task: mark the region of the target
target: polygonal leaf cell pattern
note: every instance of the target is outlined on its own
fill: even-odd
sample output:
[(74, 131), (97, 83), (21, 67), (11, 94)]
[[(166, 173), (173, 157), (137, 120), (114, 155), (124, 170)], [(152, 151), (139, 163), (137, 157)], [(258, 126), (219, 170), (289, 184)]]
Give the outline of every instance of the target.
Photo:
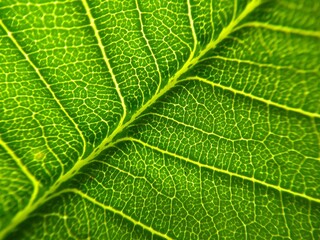
[(0, 4), (0, 239), (320, 239), (320, 2), (316, 0), (120, 0), (107, 1), (101, 0), (2, 0)]

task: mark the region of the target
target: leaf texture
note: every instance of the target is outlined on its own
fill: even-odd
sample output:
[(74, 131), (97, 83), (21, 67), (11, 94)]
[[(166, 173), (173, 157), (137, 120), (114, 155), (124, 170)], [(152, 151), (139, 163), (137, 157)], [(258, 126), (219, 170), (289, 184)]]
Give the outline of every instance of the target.
[(77, 0), (55, 1), (13, 1), (3, 0), (0, 6), (0, 239), (320, 239), (320, 60), (320, 3), (315, 0), (294, 1), (284, 0), (238, 0), (98, 1)]

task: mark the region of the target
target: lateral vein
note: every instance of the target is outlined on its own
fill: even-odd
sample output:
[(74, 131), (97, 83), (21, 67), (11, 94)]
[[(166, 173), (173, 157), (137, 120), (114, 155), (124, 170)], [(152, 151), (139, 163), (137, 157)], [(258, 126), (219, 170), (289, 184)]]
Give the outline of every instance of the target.
[(228, 26), (222, 29), (222, 30), (217, 39), (213, 40), (201, 51), (200, 52), (198, 56), (194, 58), (190, 64), (191, 66), (198, 62), (206, 53), (212, 49), (213, 49), (223, 40), (228, 37), (231, 33), (235, 31), (237, 25), (254, 10), (262, 3), (262, 0), (254, 0), (250, 2), (239, 16), (231, 21)]
[(284, 192), (288, 193), (292, 195), (301, 197), (310, 201), (314, 201), (315, 202), (320, 203), (320, 199), (313, 197), (287, 189), (283, 188), (280, 186), (275, 185), (265, 182), (264, 182), (253, 177), (249, 177), (225, 170), (204, 164), (183, 156), (167, 151), (155, 146), (153, 146), (147, 143), (135, 138), (130, 137), (127, 137), (120, 139), (116, 142), (128, 141), (135, 142), (140, 144), (144, 146), (170, 156), (183, 160), (199, 167), (200, 168), (204, 168), (208, 169), (235, 177), (249, 181), (253, 183), (257, 183), (267, 187), (270, 188), (274, 189), (280, 192)]
[[(90, 21), (90, 25), (94, 31), (100, 49), (114, 83), (122, 105), (124, 113), (117, 127), (112, 134), (105, 138), (99, 146), (97, 146), (87, 158), (80, 160), (67, 172), (59, 178), (41, 198), (36, 201), (33, 205), (28, 208), (23, 209), (20, 213), (15, 216), (11, 225), (4, 229), (1, 233), (0, 238), (5, 235), (28, 217), (30, 213), (53, 197), (57, 189), (65, 182), (77, 174), (79, 170), (90, 162), (105, 149), (114, 145), (117, 141), (113, 141), (114, 137), (124, 130), (129, 125), (135, 121), (143, 112), (157, 100), (176, 85), (181, 75), (188, 71), (190, 67), (194, 66), (199, 60), (203, 56), (210, 50), (214, 48), (233, 31), (235, 26), (261, 3), (261, 0), (255, 0), (249, 3), (243, 12), (225, 28), (222, 31), (217, 39), (210, 42), (195, 58), (196, 46), (197, 42), (191, 14), (191, 6), (189, 0), (188, 1), (188, 12), (194, 39), (194, 47), (188, 59), (185, 63), (169, 80), (167, 84), (141, 107), (138, 111), (134, 113), (128, 121), (124, 123), (124, 120), (126, 116), (126, 105), (118, 84), (107, 57), (98, 30), (96, 26), (88, 4), (86, 0), (81, 0)], [(19, 45), (17, 45), (22, 53), (23, 53), (42, 79), (46, 83), (39, 71), (30, 60), (26, 54)], [(48, 84), (46, 84), (56, 100), (66, 114), (68, 114), (55, 96)], [(84, 141), (83, 136), (78, 127), (70, 117), (69, 117), (75, 125)], [(5, 26), (4, 26), (5, 30), (10, 33)], [(14, 38), (13, 37), (13, 42), (17, 43)], [(3, 25), (3, 24), (0, 19), (0, 25)], [(165, 234), (164, 238), (168, 238)]]
[(144, 26), (142, 19), (142, 13), (139, 6), (138, 0), (135, 0), (135, 2), (139, 17), (139, 21), (141, 29), (141, 33), (143, 37), (152, 56), (153, 60), (155, 63), (159, 78), (159, 83), (156, 92), (157, 93), (159, 92), (162, 84), (162, 78), (158, 62), (149, 42), (148, 38), (147, 38), (145, 33)]
[[(169, 240), (173, 239), (171, 238), (165, 234), (162, 233), (158, 231), (153, 228), (146, 225), (141, 222), (134, 219), (122, 211), (116, 209), (110, 206), (104, 204), (89, 196), (85, 193), (77, 189), (66, 189), (61, 191), (56, 195), (58, 196), (64, 193), (73, 193), (78, 195), (83, 198), (100, 207), (104, 209), (112, 212), (126, 219), (134, 224), (139, 226), (153, 234)], [(55, 197), (53, 195), (51, 199)]]
[(198, 41), (197, 38), (196, 32), (194, 26), (194, 22), (192, 16), (192, 10), (190, 0), (187, 0), (188, 10), (188, 14), (190, 25), (191, 30), (193, 39), (194, 42), (192, 43), (194, 44), (193, 49), (190, 55), (189, 59), (192, 59), (193, 58), (196, 51)]
[(306, 36), (320, 38), (320, 31), (316, 31), (301, 29), (284, 26), (274, 25), (269, 23), (255, 22), (250, 22), (243, 24), (236, 28), (235, 30), (239, 30), (239, 29), (247, 27), (262, 28), (268, 29), (274, 31), (282, 32), (292, 34), (294, 34)]
[(99, 47), (104, 60), (110, 73), (114, 84), (118, 95), (120, 99), (123, 110), (123, 114), (119, 123), (119, 127), (123, 123), (126, 116), (126, 107), (124, 97), (123, 97), (118, 83), (116, 79), (115, 75), (111, 66), (108, 58), (104, 49), (104, 45), (103, 44), (98, 30), (93, 17), (89, 6), (87, 2), (87, 0), (81, 0), (84, 7), (87, 15), (89, 19), (91, 28), (93, 29), (95, 36), (97, 40), (98, 44)]
[(14, 152), (7, 144), (7, 143), (3, 141), (1, 137), (0, 138), (0, 144), (4, 149), (11, 157), (16, 163), (22, 171), (28, 178), (32, 183), (34, 185), (35, 191), (38, 191), (39, 186), (39, 182), (36, 178), (22, 162), (22, 161)]
[(198, 62), (202, 62), (207, 60), (216, 59), (222, 60), (228, 62), (235, 62), (240, 64), (242, 63), (259, 67), (263, 68), (272, 68), (277, 70), (282, 69), (291, 70), (301, 74), (308, 73), (316, 73), (317, 69), (311, 69), (305, 70), (307, 69), (302, 69), (296, 68), (292, 66), (287, 66), (275, 65), (271, 63), (261, 63), (249, 60), (243, 59), (230, 58), (216, 55), (217, 56), (212, 56), (207, 58), (203, 58)]
[(71, 117), (59, 100), (54, 92), (51, 88), (50, 84), (47, 83), (47, 82), (36, 65), (32, 62), (27, 53), (26, 53), (18, 42), (13, 35), (5, 25), (0, 18), (0, 27), (1, 25), (6, 32), (7, 32), (8, 36), (17, 48), (23, 55), (25, 58), (35, 71), (44, 85), (45, 85), (51, 95), (62, 111), (71, 122), (74, 126), (76, 130), (79, 134), (83, 142), (83, 150), (82, 154), (84, 154), (86, 150), (86, 141), (82, 132), (79, 128), (78, 125)]
[[(26, 207), (24, 208), (28, 208), (32, 205), (36, 198), (39, 192), (40, 184), (40, 183), (36, 178), (23, 163), (22, 161), (7, 144), (7, 143), (2, 140), (2, 139), (0, 135), (0, 144), (4, 149), (11, 157), (16, 163), (21, 170), (25, 175), (31, 182), (33, 186), (34, 190)], [(0, 239), (2, 239), (2, 232), (0, 232)]]
[(244, 92), (245, 91), (235, 89), (231, 87), (224, 86), (218, 83), (215, 83), (204, 78), (196, 76), (197, 77), (189, 77), (184, 79), (178, 82), (180, 82), (193, 80), (195, 81), (199, 81), (210, 85), (213, 87), (218, 87), (243, 96), (248, 97), (250, 98), (266, 104), (269, 105), (274, 106), (278, 108), (283, 109), (287, 111), (295, 112), (312, 118), (320, 118), (320, 114), (316, 113), (309, 112), (302, 109), (296, 108), (291, 107), (283, 104), (277, 103), (273, 101), (264, 99), (260, 97)]

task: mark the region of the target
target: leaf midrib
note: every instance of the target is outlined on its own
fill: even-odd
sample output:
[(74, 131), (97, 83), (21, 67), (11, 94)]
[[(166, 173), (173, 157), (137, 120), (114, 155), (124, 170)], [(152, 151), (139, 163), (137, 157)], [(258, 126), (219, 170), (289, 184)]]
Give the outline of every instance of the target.
[[(61, 186), (61, 184), (67, 181), (76, 175), (80, 170), (94, 159), (104, 150), (113, 146), (117, 142), (113, 142), (113, 140), (118, 134), (122, 132), (132, 123), (148, 108), (178, 83), (179, 78), (191, 68), (209, 51), (213, 49), (233, 32), (236, 26), (249, 14), (263, 2), (260, 0), (254, 0), (250, 2), (239, 16), (231, 21), (228, 26), (223, 29), (216, 40), (212, 40), (204, 49), (200, 51), (198, 55), (194, 57), (197, 43), (195, 31), (193, 25), (193, 21), (191, 17), (191, 6), (188, 0), (188, 14), (190, 18), (191, 29), (194, 41), (194, 48), (185, 64), (169, 80), (167, 84), (150, 99), (130, 118), (130, 120), (123, 124), (125, 117), (125, 107), (124, 109), (124, 113), (117, 128), (112, 133), (112, 134), (105, 138), (98, 147), (96, 147), (88, 157), (84, 159), (79, 158), (74, 166), (67, 172), (58, 178), (56, 182), (51, 186), (47, 192), (35, 201), (34, 199), (21, 211), (16, 214), (9, 225), (0, 232), (0, 239), (2, 239), (18, 225), (28, 218), (32, 212), (49, 200), (50, 200), (52, 195), (56, 193), (57, 189)], [(33, 67), (40, 77), (42, 77), (41, 73), (25, 52), (11, 33), (0, 19), (0, 24), (8, 34), (11, 39)], [(78, 126), (66, 111), (64, 111), (67, 117), (71, 118), (71, 119), (83, 140), (84, 147), (85, 149), (86, 143), (84, 137)], [(119, 88), (118, 94), (121, 100), (122, 96)], [(90, 21), (90, 25), (94, 27), (94, 21)], [(47, 87), (52, 91), (49, 85), (43, 80)], [(101, 42), (100, 48), (104, 53), (103, 46)], [(53, 91), (52, 93), (55, 99), (59, 102)], [(98, 37), (97, 32), (95, 32), (95, 36)], [(63, 106), (60, 103), (62, 109), (64, 110)], [(118, 83), (113, 79), (115, 84)]]

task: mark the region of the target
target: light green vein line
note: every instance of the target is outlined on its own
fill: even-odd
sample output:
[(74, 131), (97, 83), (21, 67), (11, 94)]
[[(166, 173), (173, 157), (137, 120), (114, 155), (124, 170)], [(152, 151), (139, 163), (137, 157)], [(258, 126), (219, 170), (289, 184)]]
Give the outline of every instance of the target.
[(283, 188), (279, 186), (271, 184), (268, 183), (257, 179), (253, 177), (249, 177), (232, 172), (204, 164), (183, 156), (179, 155), (175, 153), (172, 153), (155, 146), (153, 146), (149, 144), (138, 139), (137, 139), (130, 137), (126, 137), (118, 140), (117, 142), (121, 142), (126, 141), (136, 142), (144, 146), (157, 151), (166, 155), (167, 155), (183, 160), (199, 167), (200, 168), (205, 168), (222, 173), (228, 175), (249, 181), (253, 183), (257, 183), (267, 187), (270, 188), (275, 189), (280, 192), (284, 192), (307, 199), (310, 201), (314, 201), (315, 202), (320, 203), (320, 199), (315, 198), (301, 193), (295, 192), (291, 190)]
[(145, 34), (144, 25), (142, 19), (142, 13), (139, 6), (138, 0), (135, 0), (135, 2), (139, 17), (139, 21), (141, 29), (141, 33), (143, 38), (145, 41), (155, 63), (159, 78), (159, 83), (156, 92), (157, 93), (159, 92), (161, 87), (162, 81), (162, 79), (160, 69), (155, 55), (152, 49), (148, 39)]
[(240, 15), (235, 19), (231, 21), (227, 27), (223, 28), (221, 32), (216, 40), (210, 42), (199, 54), (196, 58), (194, 58), (190, 64), (191, 66), (197, 63), (201, 57), (203, 57), (209, 50), (213, 49), (223, 40), (228, 37), (231, 33), (235, 31), (235, 27), (246, 17), (262, 3), (262, 0), (254, 0), (249, 3)]
[(49, 200), (51, 195), (54, 194), (61, 185), (61, 184), (65, 182), (77, 174), (79, 170), (90, 162), (91, 158), (88, 158), (84, 160), (78, 160), (74, 166), (67, 172), (63, 175), (61, 175), (51, 187), (39, 198), (34, 202), (30, 202), (27, 206), (16, 214), (12, 219), (9, 225), (8, 225), (3, 229), (0, 232), (0, 239), (2, 239), (17, 226), (28, 218), (30, 214), (40, 206)]
[(193, 80), (195, 81), (199, 81), (210, 85), (214, 87), (218, 87), (243, 96), (256, 100), (263, 103), (283, 109), (287, 111), (295, 112), (312, 118), (320, 118), (320, 114), (316, 113), (312, 113), (304, 110), (287, 106), (283, 104), (277, 103), (270, 100), (267, 100), (245, 92), (241, 90), (237, 90), (231, 87), (224, 86), (220, 84), (212, 82), (204, 78), (198, 77), (188, 77), (178, 82), (180, 82)]
[(188, 11), (188, 15), (190, 24), (191, 32), (192, 32), (193, 40), (194, 41), (193, 44), (194, 44), (193, 49), (190, 55), (189, 59), (192, 59), (194, 56), (197, 46), (198, 41), (197, 38), (196, 32), (194, 26), (194, 22), (192, 16), (192, 9), (191, 5), (190, 0), (187, 0)]
[(126, 116), (126, 108), (125, 101), (121, 93), (119, 85), (113, 72), (113, 70), (109, 62), (109, 60), (104, 49), (104, 45), (103, 44), (98, 30), (94, 21), (94, 19), (91, 13), (90, 7), (89, 6), (86, 0), (82, 0), (82, 3), (85, 9), (85, 10), (90, 22), (90, 26), (91, 26), (93, 30), (98, 43), (98, 45), (102, 54), (104, 60), (110, 73), (114, 84), (118, 95), (120, 99), (123, 110), (123, 114), (119, 123), (120, 126), (123, 122)]
[(243, 28), (248, 27), (263, 28), (275, 31), (277, 31), (292, 34), (296, 34), (300, 35), (313, 37), (320, 38), (320, 31), (316, 31), (301, 29), (293, 28), (285, 26), (274, 25), (269, 23), (255, 22), (249, 22), (238, 26), (235, 30), (235, 31), (240, 29)]
[(0, 232), (0, 239), (13, 229), (20, 223), (26, 219), (29, 215), (32, 212), (47, 201), (48, 201), (48, 196), (52, 195), (59, 188), (61, 184), (65, 182), (77, 174), (81, 168), (88, 164), (92, 160), (101, 153), (104, 149), (109, 147), (113, 145), (113, 141), (114, 137), (125, 129), (129, 125), (133, 122), (150, 106), (158, 99), (172, 88), (174, 87), (177, 82), (177, 80), (183, 73), (187, 71), (190, 63), (190, 57), (189, 60), (168, 82), (165, 86), (146, 103), (134, 114), (132, 116), (129, 121), (124, 124), (119, 124), (112, 134), (105, 138), (99, 146), (98, 145), (87, 158), (77, 161), (75, 165), (67, 172), (58, 179), (42, 197), (35, 202), (31, 207), (25, 208), (16, 215), (8, 226)]
[[(0, 239), (4, 237), (7, 233), (11, 231), (19, 224), (27, 218), (29, 214), (43, 204), (48, 201), (49, 197), (59, 188), (61, 184), (65, 182), (77, 174), (81, 168), (85, 166), (105, 149), (114, 145), (113, 139), (129, 125), (135, 121), (146, 109), (177, 84), (179, 77), (189, 70), (189, 68), (196, 64), (202, 56), (206, 54), (210, 50), (214, 48), (233, 31), (235, 26), (262, 2), (259, 0), (255, 0), (249, 3), (245, 9), (239, 17), (230, 23), (227, 27), (223, 29), (218, 38), (207, 45), (205, 49), (201, 51), (197, 57), (194, 57), (196, 46), (194, 48), (185, 64), (170, 78), (167, 84), (135, 113), (132, 116), (124, 125), (123, 123), (126, 113), (125, 103), (113, 73), (102, 44), (98, 31), (96, 27), (88, 5), (86, 0), (81, 0), (86, 11), (90, 21), (90, 24), (94, 31), (100, 48), (102, 52), (104, 59), (109, 67), (111, 75), (115, 84), (117, 91), (121, 100), (124, 111), (124, 114), (117, 128), (113, 132), (113, 133), (104, 139), (100, 145), (96, 147), (94, 151), (85, 159), (76, 162), (76, 164), (67, 172), (58, 179), (42, 197), (37, 200), (34, 204), (29, 207), (25, 208), (16, 215), (8, 226), (0, 232)], [(192, 18), (190, 19), (191, 28), (194, 30)], [(191, 11), (190, 3), (188, 1), (188, 11)], [(189, 17), (191, 17), (191, 12), (189, 12)], [(40, 71), (35, 68), (38, 73)], [(195, 31), (192, 35), (195, 36)], [(196, 38), (193, 39), (196, 43)]]
[(239, 59), (223, 57), (224, 56), (212, 56), (210, 57), (201, 59), (199, 62), (201, 62), (212, 59), (219, 59), (224, 61), (235, 62), (240, 64), (243, 63), (260, 67), (271, 68), (279, 70), (280, 69), (285, 69), (292, 70), (298, 73), (316, 73), (318, 69), (312, 69), (314, 70), (308, 69), (309, 70), (302, 69), (298, 69), (291, 66), (281, 66), (268, 63), (261, 63), (248, 60)]
[(287, 219), (288, 215), (287, 217), (285, 206), (283, 197), (283, 193), (281, 191), (280, 194), (280, 203), (281, 207), (282, 215), (284, 221), (284, 225), (286, 229), (286, 234), (289, 235), (289, 239), (292, 239), (291, 234), (291, 232), (289, 226), (287, 222), (288, 222)]
[(49, 84), (48, 84), (39, 70), (31, 60), (28, 55), (17, 41), (12, 34), (1, 20), (0, 21), (0, 26), (2, 26), (6, 32), (7, 32), (8, 36), (17, 48), (23, 55), (25, 58), (35, 71), (39, 77), (42, 82), (46, 87), (52, 96), (55, 101), (58, 105), (62, 111), (67, 117), (75, 127), (75, 128), (79, 134), (83, 142), (83, 153), (81, 154), (84, 154), (86, 150), (86, 142), (84, 136), (82, 132), (79, 128), (77, 123), (73, 120), (66, 110), (60, 102)]
[[(99, 160), (93, 160), (92, 163), (98, 163), (104, 165), (108, 167), (116, 170), (134, 179), (140, 179), (148, 183), (152, 189), (154, 189), (159, 195), (164, 196), (169, 199), (172, 200), (175, 198), (176, 194), (176, 189), (174, 189), (174, 193), (173, 196), (167, 195), (166, 193), (160, 192), (162, 191), (158, 189), (144, 176), (140, 176), (132, 174), (130, 171), (126, 171), (120, 168), (105, 161)], [(94, 179), (94, 181), (98, 183), (103, 189), (107, 190), (108, 189), (104, 186), (103, 186), (101, 182), (97, 181), (97, 179)], [(115, 147), (114, 144), (111, 146), (108, 147), (113, 147), (121, 151), (121, 149), (116, 146)], [(88, 174), (82, 172), (83, 175), (87, 175), (88, 177), (92, 176)]]
[[(196, 58), (194, 56), (196, 49), (196, 44), (188, 59), (179, 71), (178, 71), (171, 77), (166, 85), (135, 113), (132, 115), (131, 119), (124, 124), (117, 127), (114, 132), (99, 145), (96, 149), (86, 160), (87, 162), (91, 159), (95, 158), (101, 151), (110, 146), (111, 143), (114, 137), (125, 129), (129, 125), (133, 122), (139, 117), (140, 117), (143, 112), (155, 102), (163, 95), (175, 86), (179, 79), (181, 75), (188, 71), (190, 67), (191, 67), (198, 62), (200, 58), (213, 48), (215, 48), (217, 44), (227, 37), (232, 32), (234, 27), (244, 18), (256, 8), (262, 2), (259, 0), (254, 1), (250, 2), (240, 16), (231, 23), (222, 31), (217, 40), (213, 41), (207, 45), (207, 47), (203, 50), (200, 53)], [(191, 6), (188, 1), (188, 13), (190, 20), (191, 27), (193, 34), (195, 45), (196, 43), (196, 35), (195, 30), (193, 26), (193, 21), (191, 17)]]
[(208, 135), (214, 136), (220, 138), (225, 139), (225, 140), (233, 142), (243, 140), (251, 140), (263, 143), (264, 142), (252, 139), (239, 138), (235, 139), (228, 139), (223, 136), (217, 134), (213, 132), (208, 132), (200, 128), (193, 125), (187, 124), (179, 121), (171, 117), (163, 115), (156, 113), (152, 112), (150, 113), (144, 115), (144, 116), (148, 115), (157, 116), (164, 119), (171, 121), (177, 124), (185, 127), (190, 128), (203, 134)]
[(210, 22), (212, 30), (211, 38), (210, 40), (212, 41), (214, 37), (215, 31), (214, 17), (213, 12), (214, 12), (213, 9), (213, 1), (214, 1), (216, 0), (211, 0), (210, 5)]
[(234, 0), (233, 16), (232, 18), (233, 22), (236, 17), (237, 12), (238, 8), (238, 0)]
[[(34, 190), (27, 206), (31, 205), (37, 196), (39, 189), (40, 184), (38, 180), (36, 178), (22, 162), (22, 161), (7, 144), (0, 138), (0, 144), (4, 149), (11, 157), (16, 163), (21, 170), (31, 182), (33, 184), (34, 188)], [(1, 238), (1, 231), (0, 233), (0, 240)]]
[(61, 191), (54, 196), (53, 195), (51, 199), (55, 197), (55, 196), (59, 196), (64, 193), (74, 193), (78, 195), (96, 205), (104, 209), (112, 212), (126, 219), (131, 222), (135, 225), (137, 225), (148, 231), (154, 235), (157, 235), (163, 237), (161, 238), (169, 239), (173, 239), (168, 236), (167, 235), (160, 232), (134, 219), (128, 215), (110, 206), (104, 205), (104, 204), (89, 196), (81, 191), (77, 189), (66, 189)]
[(242, 137), (235, 139), (229, 139), (221, 135), (219, 135), (213, 132), (208, 132), (200, 128), (193, 125), (187, 124), (179, 121), (171, 117), (170, 117), (156, 113), (152, 113), (154, 112), (143, 115), (145, 116), (149, 114), (155, 116), (166, 119), (175, 123), (182, 126), (193, 129), (193, 130), (197, 131), (206, 135), (218, 137), (219, 139), (223, 139), (227, 141), (231, 142), (248, 141), (257, 142), (262, 144), (267, 148), (264, 141), (259, 140), (255, 139), (244, 138)]

